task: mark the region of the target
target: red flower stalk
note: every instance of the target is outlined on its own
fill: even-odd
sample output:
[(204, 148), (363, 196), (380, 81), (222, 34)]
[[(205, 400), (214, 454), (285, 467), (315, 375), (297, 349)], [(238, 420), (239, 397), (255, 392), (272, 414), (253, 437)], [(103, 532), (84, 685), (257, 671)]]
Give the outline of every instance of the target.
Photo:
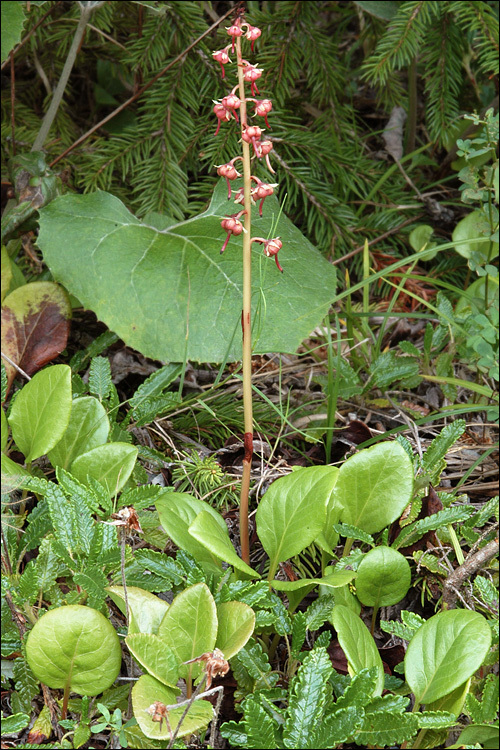
[(264, 155), (267, 167), (272, 174), (275, 174), (275, 170), (271, 166), (269, 158), (269, 154), (273, 148), (273, 145), (271, 141), (259, 141), (257, 145), (258, 151), (258, 158), (262, 158)]

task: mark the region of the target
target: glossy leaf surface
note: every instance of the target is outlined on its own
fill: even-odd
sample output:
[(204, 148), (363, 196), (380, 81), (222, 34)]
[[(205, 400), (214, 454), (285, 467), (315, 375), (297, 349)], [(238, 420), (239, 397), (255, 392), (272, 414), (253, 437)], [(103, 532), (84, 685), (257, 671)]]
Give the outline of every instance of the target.
[(231, 542), (226, 524), (223, 528), (217, 520), (205, 509), (200, 513), (189, 527), (189, 533), (201, 544), (214, 555), (221, 560), (225, 561), (233, 567), (252, 577), (260, 577), (258, 573), (245, 563), (237, 554)]
[(218, 627), (216, 645), (223, 653), (227, 661), (242, 649), (252, 635), (255, 625), (255, 614), (251, 607), (239, 601), (231, 601), (217, 605), (217, 611)]
[(272, 571), (276, 570), (278, 563), (286, 560), (298, 554), (313, 541), (323, 530), (325, 524), (327, 509), (338, 474), (336, 467), (318, 466), (299, 469), (275, 481), (267, 491), (260, 502), (256, 515), (257, 532), (263, 546), (270, 558), (270, 567)]
[[(130, 618), (128, 634), (141, 633), (157, 633), (159, 626), (169, 607), (168, 603), (162, 599), (147, 591), (138, 587), (131, 586), (127, 586), (127, 594)], [(123, 586), (113, 586), (105, 588), (111, 598), (124, 614), (126, 612), (125, 599)]]
[(336, 605), (333, 610), (331, 621), (335, 628), (339, 642), (346, 655), (351, 674), (357, 674), (364, 668), (377, 667), (377, 680), (374, 695), (381, 695), (384, 684), (384, 672), (381, 658), (374, 641), (363, 621), (350, 609), (341, 605)]
[(413, 466), (410, 458), (402, 446), (396, 442), (383, 442), (359, 452), (346, 460), (340, 469), (338, 479), (334, 489), (334, 497), (342, 507), (340, 517), (342, 522), (356, 526), (370, 534), (378, 532), (398, 518), (411, 499), (413, 491)]
[(109, 431), (109, 422), (105, 409), (97, 399), (89, 396), (80, 398), (73, 401), (69, 423), (67, 428), (57, 445), (49, 452), (48, 457), (54, 467), (58, 466), (69, 470), (72, 461), (80, 455), (106, 442)]
[(149, 633), (136, 633), (128, 636), (125, 640), (127, 646), (142, 668), (165, 685), (175, 688), (179, 678), (179, 671), (177, 659), (173, 652), (163, 639), (156, 635)]
[(135, 464), (138, 452), (138, 448), (127, 443), (114, 442), (99, 446), (79, 456), (72, 462), (71, 473), (83, 484), (88, 485), (88, 475), (105, 487), (111, 497), (122, 488), (131, 474)]
[[(168, 687), (149, 675), (142, 675), (132, 689), (132, 703), (135, 717), (143, 733), (150, 739), (163, 740), (169, 740), (171, 731), (175, 729), (186, 707), (174, 709), (168, 712), (170, 728), (170, 732), (165, 721), (161, 723), (152, 721), (147, 709), (157, 701), (161, 702), (166, 705), (174, 705), (179, 691)], [(180, 728), (178, 736), (183, 737), (194, 733), (207, 726), (213, 716), (213, 709), (211, 704), (203, 699), (194, 702)]]
[(121, 667), (122, 654), (118, 637), (111, 623), (99, 612), (91, 608), (78, 605), (70, 605), (51, 610), (39, 619), (29, 634), (26, 649), (28, 663), (36, 677), (51, 688), (62, 689), (69, 685), (71, 690), (80, 694), (92, 696), (97, 695), (111, 686), (118, 675)]
[(71, 368), (66, 365), (53, 365), (36, 374), (20, 391), (11, 410), (9, 421), (14, 441), (25, 457), (28, 463), (50, 451), (62, 437), (69, 423), (72, 404), (71, 381)]
[(411, 570), (408, 562), (403, 555), (390, 547), (380, 546), (368, 552), (359, 565), (356, 580), (356, 594), (358, 598), (364, 605), (378, 607), (391, 605), (401, 601), (406, 594), (411, 584)]
[(481, 614), (468, 610), (451, 610), (438, 613), (419, 628), (410, 642), (405, 658), (405, 677), (418, 703), (428, 704), (453, 691), (475, 673), (482, 663), (489, 650), (491, 642), (491, 630), (486, 620)]

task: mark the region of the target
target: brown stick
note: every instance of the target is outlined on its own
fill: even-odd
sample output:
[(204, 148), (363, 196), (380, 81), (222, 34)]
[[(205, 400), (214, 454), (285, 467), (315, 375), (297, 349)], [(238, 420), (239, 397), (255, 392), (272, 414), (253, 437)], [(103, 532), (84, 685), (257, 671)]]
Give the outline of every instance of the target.
[(234, 8), (231, 8), (227, 13), (222, 16), (211, 26), (193, 42), (187, 47), (162, 70), (157, 74), (144, 86), (140, 89), (131, 97), (89, 130), (79, 138), (61, 154), (52, 161), (49, 166), (52, 167), (104, 125), (125, 109), (138, 98), (158, 80), (172, 67), (178, 62), (206, 36), (210, 33), (228, 16), (234, 12)]
[[(369, 241), (368, 244), (370, 246), (379, 242), (397, 232), (406, 226), (417, 221), (423, 217), (423, 214), (421, 214), (406, 220), (396, 227)], [(364, 249), (364, 244), (357, 247), (342, 257), (332, 261), (332, 265), (337, 265), (346, 260), (347, 260), (360, 252)]]
[(499, 539), (497, 538), (488, 543), (476, 553), (468, 556), (464, 563), (460, 566), (449, 576), (445, 582), (443, 590), (443, 609), (451, 609), (455, 608), (459, 587), (489, 561), (497, 555), (499, 551)]

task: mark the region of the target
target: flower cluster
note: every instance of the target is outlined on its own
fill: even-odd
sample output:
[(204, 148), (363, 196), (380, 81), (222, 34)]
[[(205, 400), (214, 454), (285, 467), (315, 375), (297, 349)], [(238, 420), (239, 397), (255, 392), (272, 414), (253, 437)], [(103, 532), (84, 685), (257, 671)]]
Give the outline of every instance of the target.
[[(237, 115), (242, 103), (237, 93), (237, 84), (228, 94), (214, 104), (213, 111), (218, 121), (215, 135), (218, 135), (222, 122), (229, 122), (233, 117), (240, 126), (242, 140), (251, 145), (253, 158), (264, 159), (268, 169), (273, 175), (275, 172), (270, 163), (269, 155), (273, 148), (271, 140), (263, 140), (264, 130), (257, 125), (249, 124)], [(254, 107), (253, 115), (264, 119), (266, 127), (270, 127), (267, 117), (273, 107), (271, 100), (254, 98), (260, 94), (257, 84), (263, 73), (262, 69), (242, 58), (238, 52), (244, 80), (250, 84), (252, 97), (245, 98), (245, 103), (253, 103)], [(221, 66), (223, 80), (225, 76), (225, 65), (231, 62), (228, 52), (234, 53), (236, 39), (243, 36), (250, 41), (252, 52), (255, 41), (261, 36), (261, 30), (237, 18), (226, 30), (233, 41), (223, 49), (214, 52), (213, 57)], [(252, 204), (260, 201), (259, 212), (261, 217), (265, 199), (274, 193), (277, 183), (266, 183), (252, 175), (251, 180), (254, 184), (251, 189)], [(246, 230), (240, 220), (246, 210), (242, 210), (222, 220), (221, 227), (228, 232), (220, 253), (225, 251), (231, 235), (237, 236)], [(232, 198), (232, 191), (230, 182), (242, 176), (235, 167), (235, 163), (242, 156), (236, 156), (226, 163), (217, 166), (217, 173), (226, 179), (228, 190), (228, 200)], [(282, 272), (277, 256), (282, 244), (279, 237), (268, 240), (257, 238), (251, 239), (251, 243), (256, 242), (262, 243), (264, 254), (269, 257), (274, 256), (277, 267)], [(240, 188), (235, 194), (235, 203), (244, 204), (244, 188)]]

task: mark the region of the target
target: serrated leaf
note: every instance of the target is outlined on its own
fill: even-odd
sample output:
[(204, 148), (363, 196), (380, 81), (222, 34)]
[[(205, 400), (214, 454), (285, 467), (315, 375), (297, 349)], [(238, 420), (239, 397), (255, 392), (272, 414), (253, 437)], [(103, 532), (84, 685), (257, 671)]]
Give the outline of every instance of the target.
[[(445, 426), (432, 442), (424, 454), (423, 459), (423, 465), (426, 471), (432, 474), (439, 468), (441, 462), (445, 457), (450, 448), (454, 445), (464, 432), (466, 428), (466, 423), (463, 419), (458, 419), (453, 422)], [(430, 483), (435, 483), (432, 479)]]
[(314, 737), (311, 733), (311, 727), (321, 720), (327, 704), (331, 697), (331, 688), (329, 688), (328, 679), (333, 670), (330, 658), (324, 649), (315, 649), (307, 653), (292, 682), (289, 695), (289, 702), (286, 719), (283, 728), (283, 745), (288, 748), (308, 748), (315, 747)]
[(165, 579), (165, 586), (172, 584), (179, 585), (182, 581), (182, 570), (175, 560), (168, 557), (163, 553), (152, 550), (137, 550), (135, 556), (135, 561), (141, 568)]
[(151, 374), (138, 388), (130, 400), (130, 406), (134, 409), (140, 405), (144, 399), (160, 395), (182, 372), (182, 365), (175, 363), (171, 363), (163, 366)]
[(342, 536), (362, 541), (373, 546), (374, 542), (373, 536), (367, 533), (355, 526), (347, 524), (340, 523), (338, 524), (334, 524), (334, 530)]
[[(181, 362), (185, 359), (210, 362), (233, 361), (241, 356), (237, 340), (228, 348), (241, 313), (242, 276), (239, 241), (232, 238), (224, 254), (219, 254), (224, 237), (219, 223), (228, 211), (226, 183), (222, 179), (216, 187), (211, 204), (204, 214), (176, 224), (161, 232), (143, 224), (114, 196), (100, 191), (86, 195), (67, 194), (52, 202), (41, 211), (39, 245), (54, 276), (129, 345), (154, 359)], [(283, 256), (287, 258), (285, 272), (281, 274), (257, 251), (253, 251), (253, 274), (258, 292), (255, 296), (253, 316), (260, 336), (253, 344), (254, 352), (295, 351), (302, 341), (324, 317), (335, 294), (336, 271), (282, 213), (277, 230), (283, 242)], [(270, 216), (279, 214), (279, 203), (272, 196), (266, 200), (266, 217), (255, 216), (252, 223), (256, 236), (268, 233)], [(189, 333), (186, 352), (186, 323), (189, 308)], [(71, 263), (65, 250), (69, 242), (72, 248)], [(206, 321), (211, 321), (211, 336), (206, 335)]]
[(414, 714), (394, 714), (390, 712), (365, 714), (362, 726), (353, 739), (359, 745), (363, 747), (376, 746), (382, 746), (398, 744), (411, 740), (418, 730), (418, 723)]
[(314, 732), (312, 747), (322, 750), (327, 750), (336, 747), (345, 742), (354, 735), (363, 722), (364, 715), (364, 711), (358, 707), (349, 707), (340, 709), (333, 714), (326, 717)]
[[(261, 683), (264, 688), (271, 689), (276, 683), (278, 678), (278, 674), (271, 674), (271, 666), (269, 662), (268, 655), (263, 650), (261, 645), (253, 639), (250, 639), (249, 643), (242, 649), (238, 653), (231, 661), (232, 666), (235, 673), (245, 671), (253, 681)], [(237, 676), (238, 682), (240, 681)]]
[(306, 616), (304, 612), (296, 612), (292, 619), (292, 641), (291, 645), (290, 658), (297, 659), (305, 640), (307, 629), (306, 620)]
[(45, 495), (45, 499), (48, 505), (52, 526), (57, 540), (69, 551), (73, 551), (77, 543), (74, 532), (74, 526), (75, 520), (73, 506), (67, 500), (60, 488), (56, 485), (51, 484), (46, 488)]
[(314, 600), (307, 609), (305, 613), (307, 629), (314, 631), (319, 629), (329, 617), (333, 608), (335, 599), (333, 595), (326, 595)]
[(247, 735), (247, 747), (258, 747), (264, 750), (273, 750), (279, 747), (276, 734), (277, 725), (272, 719), (260, 703), (256, 699), (248, 698), (245, 703), (245, 719), (244, 724)]
[(415, 713), (418, 723), (418, 727), (421, 729), (444, 729), (450, 727), (455, 726), (457, 722), (457, 717), (452, 713), (444, 711), (427, 711), (423, 712)]
[(98, 397), (100, 401), (106, 398), (110, 393), (112, 385), (111, 374), (111, 369), (109, 359), (104, 357), (94, 357), (91, 362), (89, 370), (88, 382), (90, 393)]
[(39, 692), (39, 684), (28, 663), (24, 658), (19, 658), (14, 660), (13, 670), (13, 674), (15, 682), (15, 686), (19, 699), (20, 704), (26, 712), (31, 713), (32, 708), (31, 703), (33, 699)]
[(23, 713), (18, 713), (8, 716), (2, 716), (2, 736), (8, 737), (8, 735), (18, 733), (27, 727), (30, 722), (30, 715)]
[(412, 544), (419, 539), (428, 531), (435, 530), (443, 526), (465, 520), (474, 512), (473, 509), (467, 506), (458, 506), (443, 509), (432, 515), (419, 520), (404, 528), (392, 544), (392, 548), (397, 550), (400, 547)]
[(106, 598), (106, 593), (105, 588), (108, 582), (106, 577), (102, 571), (96, 567), (92, 567), (83, 572), (73, 574), (73, 582), (89, 593), (89, 605), (95, 608), (99, 607)]
[(123, 506), (133, 506), (137, 512), (155, 504), (156, 499), (164, 492), (164, 489), (157, 485), (145, 485), (129, 489), (123, 492), (120, 497), (120, 504)]
[(359, 673), (354, 675), (344, 692), (338, 699), (335, 704), (335, 711), (345, 708), (350, 707), (362, 708), (378, 700), (378, 697), (373, 700), (373, 695), (377, 685), (378, 674), (376, 668), (372, 668), (366, 669), (362, 669)]
[[(2, 26), (1, 39), (1, 59), (2, 63), (6, 60), (9, 54), (20, 41), (22, 34), (24, 24), (26, 20), (22, 4), (19, 2), (13, 2), (9, 3), (4, 3), (1, 7), (1, 22)], [(8, 730), (11, 731), (20, 731), (18, 730)]]

